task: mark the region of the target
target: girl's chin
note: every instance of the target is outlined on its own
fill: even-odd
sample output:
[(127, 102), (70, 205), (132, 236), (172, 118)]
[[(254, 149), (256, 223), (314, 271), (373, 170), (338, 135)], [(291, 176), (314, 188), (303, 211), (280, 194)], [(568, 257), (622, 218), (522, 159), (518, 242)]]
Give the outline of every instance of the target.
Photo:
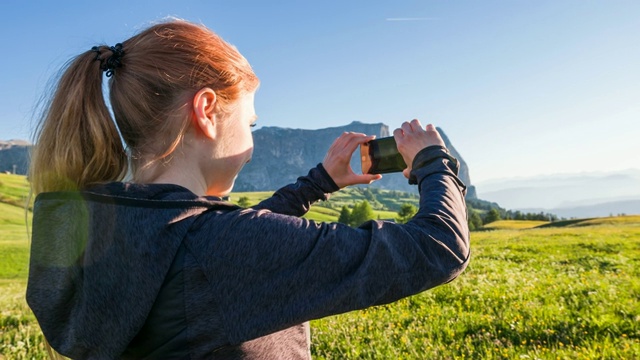
[(214, 196), (222, 198), (229, 196), (229, 195), (232, 191), (235, 181), (235, 177), (232, 182), (229, 186), (224, 187), (220, 187), (210, 188), (207, 192), (207, 196)]
[(215, 184), (208, 190), (207, 195), (220, 197), (220, 198), (228, 196), (232, 191), (239, 173), (243, 166), (235, 174), (232, 179), (229, 179), (230, 183), (226, 184)]

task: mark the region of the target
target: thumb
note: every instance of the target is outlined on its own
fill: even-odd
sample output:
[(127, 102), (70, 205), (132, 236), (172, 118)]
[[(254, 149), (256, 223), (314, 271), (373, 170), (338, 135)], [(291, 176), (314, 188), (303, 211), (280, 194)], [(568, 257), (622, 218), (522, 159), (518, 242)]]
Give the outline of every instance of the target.
[(362, 175), (356, 175), (356, 177), (353, 182), (355, 184), (370, 184), (373, 182), (382, 178), (382, 174), (364, 174)]

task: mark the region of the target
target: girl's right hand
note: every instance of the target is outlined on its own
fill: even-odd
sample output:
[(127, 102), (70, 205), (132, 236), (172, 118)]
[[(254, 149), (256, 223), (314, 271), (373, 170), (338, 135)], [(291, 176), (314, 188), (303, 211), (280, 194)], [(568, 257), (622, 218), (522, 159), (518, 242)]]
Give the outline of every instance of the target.
[(339, 188), (343, 188), (346, 186), (358, 184), (369, 184), (379, 179), (383, 176), (379, 174), (356, 174), (353, 170), (350, 165), (351, 158), (354, 152), (360, 145), (369, 141), (375, 138), (375, 136), (368, 136), (362, 133), (346, 132), (337, 138), (331, 146), (322, 164), (327, 172)]
[(446, 145), (434, 125), (428, 124), (424, 130), (421, 124), (416, 118), (410, 122), (404, 122), (399, 129), (394, 130), (393, 134), (399, 151), (408, 167), (403, 171), (403, 175), (408, 178), (411, 171), (411, 167), (414, 159), (418, 152), (427, 147), (435, 145), (444, 146)]

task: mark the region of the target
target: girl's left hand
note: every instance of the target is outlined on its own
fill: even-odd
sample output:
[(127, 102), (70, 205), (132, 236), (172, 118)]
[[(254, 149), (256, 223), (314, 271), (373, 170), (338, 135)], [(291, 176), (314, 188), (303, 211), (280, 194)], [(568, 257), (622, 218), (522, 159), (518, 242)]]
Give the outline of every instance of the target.
[(356, 174), (351, 167), (350, 163), (352, 155), (359, 145), (367, 142), (375, 138), (375, 136), (368, 136), (361, 133), (346, 132), (336, 139), (329, 149), (322, 165), (340, 189), (350, 185), (359, 184), (369, 184), (379, 179), (383, 176), (379, 174)]

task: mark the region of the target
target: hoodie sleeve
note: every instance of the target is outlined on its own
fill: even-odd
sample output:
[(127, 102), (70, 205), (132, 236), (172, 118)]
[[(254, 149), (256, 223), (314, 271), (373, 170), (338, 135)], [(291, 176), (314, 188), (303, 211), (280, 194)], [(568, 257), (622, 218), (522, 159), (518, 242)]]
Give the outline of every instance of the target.
[(217, 296), (216, 301), (229, 343), (238, 343), (274, 332), (305, 321), (390, 302), (421, 292), (452, 280), (464, 270), (469, 260), (469, 241), (463, 183), (458, 179), (456, 162), (444, 148), (432, 147), (419, 152), (411, 176), (419, 187), (421, 200), (418, 213), (406, 224), (372, 220), (355, 229), (338, 223), (318, 223), (304, 219), (256, 209), (246, 209), (223, 213), (207, 213), (208, 219), (200, 221), (187, 245), (206, 277), (209, 287), (201, 291), (211, 291)]
[(268, 210), (275, 213), (294, 216), (302, 216), (308, 212), (311, 205), (319, 200), (328, 200), (329, 194), (340, 189), (331, 178), (324, 168), (322, 164), (318, 164), (316, 167), (310, 170), (307, 176), (302, 176), (297, 179), (296, 183), (288, 185), (276, 191), (273, 196), (261, 202), (252, 208), (256, 210)]

